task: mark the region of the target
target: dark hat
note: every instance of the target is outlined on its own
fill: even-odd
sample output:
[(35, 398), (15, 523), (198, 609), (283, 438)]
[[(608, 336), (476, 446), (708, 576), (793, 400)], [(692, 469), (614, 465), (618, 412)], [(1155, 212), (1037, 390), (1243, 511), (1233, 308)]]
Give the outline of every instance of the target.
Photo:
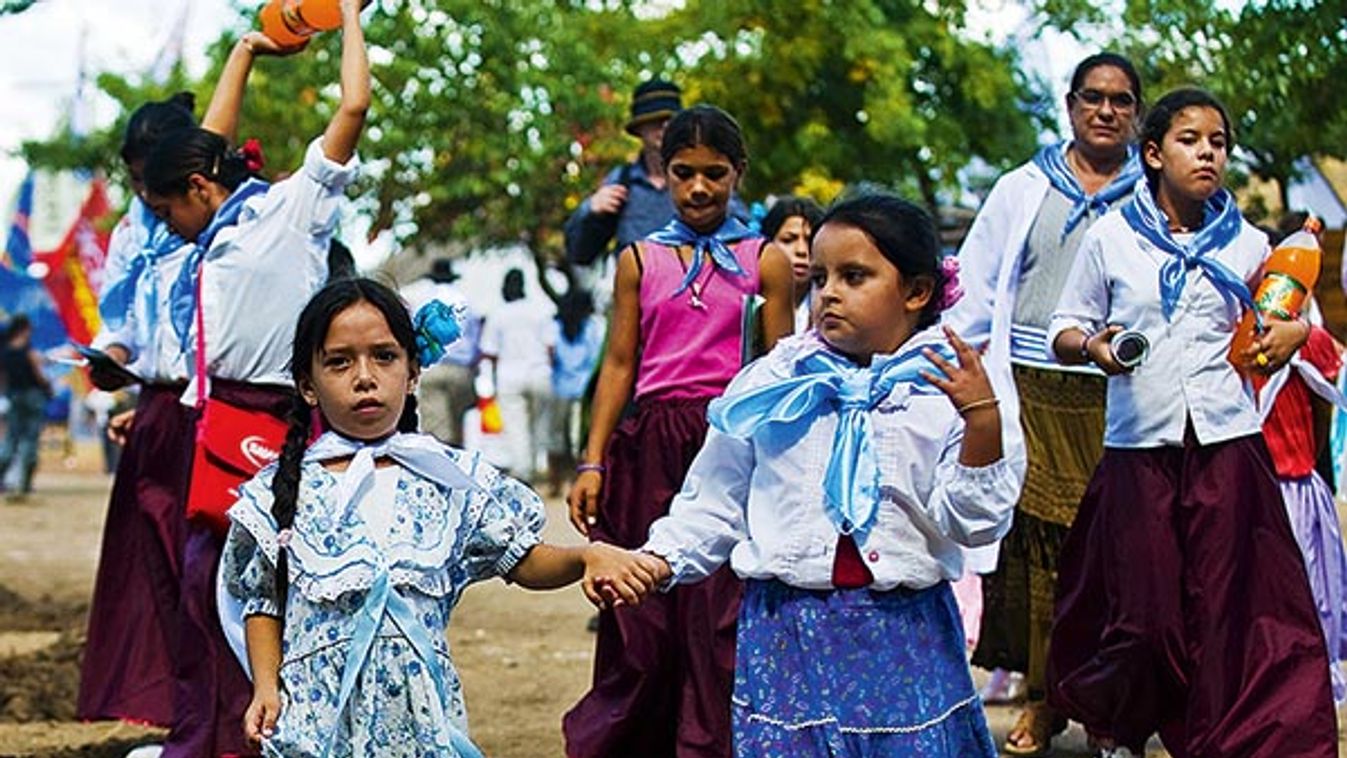
[(433, 261), (427, 277), (438, 283), (450, 283), (460, 278), (453, 268), (452, 260), (448, 258), (438, 258)]
[(636, 137), (636, 128), (652, 121), (668, 119), (682, 109), (681, 92), (678, 86), (666, 80), (653, 79), (640, 84), (634, 92), (631, 107), (631, 116), (625, 127), (626, 131)]

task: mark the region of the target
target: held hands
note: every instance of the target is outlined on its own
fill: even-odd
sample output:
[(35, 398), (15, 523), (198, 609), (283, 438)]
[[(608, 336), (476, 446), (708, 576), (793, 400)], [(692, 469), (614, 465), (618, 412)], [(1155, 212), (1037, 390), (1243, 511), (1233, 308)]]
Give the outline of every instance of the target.
[(253, 698), (245, 712), (244, 721), (244, 733), (249, 744), (256, 746), (273, 735), (276, 722), (281, 710), (279, 694), (274, 687), (267, 688), (255, 687)]
[(593, 543), (585, 549), (583, 560), (585, 567), (582, 588), (587, 598), (599, 608), (610, 608), (625, 605), (638, 605), (644, 597), (669, 578), (671, 572), (666, 560), (653, 555), (626, 550), (603, 543)]
[(588, 470), (579, 472), (567, 496), (567, 503), (569, 507), (570, 521), (579, 533), (589, 537), (589, 529), (596, 524), (598, 503), (602, 482), (602, 472), (595, 470)]
[(1284, 321), (1271, 318), (1266, 318), (1264, 331), (1257, 336), (1241, 357), (1244, 365), (1250, 371), (1265, 375), (1272, 375), (1282, 368), (1309, 338), (1310, 326), (1301, 320)]
[(620, 212), (628, 197), (628, 189), (620, 184), (608, 184), (599, 188), (590, 198), (590, 209), (593, 213), (609, 215), (616, 214)]

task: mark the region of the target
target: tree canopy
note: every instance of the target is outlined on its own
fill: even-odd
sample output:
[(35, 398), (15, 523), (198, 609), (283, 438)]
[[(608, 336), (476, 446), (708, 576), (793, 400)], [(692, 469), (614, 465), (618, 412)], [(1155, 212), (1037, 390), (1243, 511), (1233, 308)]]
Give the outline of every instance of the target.
[(1219, 97), (1230, 111), (1236, 142), (1253, 174), (1279, 182), (1285, 205), (1287, 185), (1296, 175), (1295, 164), (1303, 157), (1320, 154), (1347, 159), (1347, 108), (1336, 94), (1347, 77), (1347, 8), (1341, 0), (1257, 0), (1236, 10), (1204, 0), (1127, 0), (1106, 4), (1082, 0), (1038, 0), (1047, 24), (1078, 34), (1088, 29), (1093, 37), (1101, 33), (1138, 64), (1152, 100), (1169, 89), (1183, 85), (1201, 86)]
[[(676, 9), (656, 13), (650, 4), (608, 0), (382, 0), (365, 17), (373, 70), (375, 99), (360, 150), (368, 168), (358, 189), (360, 210), (414, 248), (453, 241), (471, 244), (522, 241), (537, 251), (558, 252), (562, 222), (609, 168), (634, 154), (638, 145), (621, 131), (631, 91), (642, 78), (660, 74), (681, 83), (687, 102), (713, 102), (733, 113), (743, 125), (751, 157), (744, 192), (749, 198), (797, 191), (827, 200), (845, 183), (867, 181), (898, 188), (934, 207), (941, 192), (958, 188), (957, 172), (977, 157), (999, 167), (1025, 159), (1049, 119), (1041, 85), (1022, 74), (1015, 51), (971, 40), (964, 32), (964, 4), (910, 0), (794, 0), (689, 0)], [(321, 131), (335, 103), (339, 37), (330, 33), (293, 58), (257, 61), (242, 114), (240, 137), (260, 137), (272, 171), (298, 166), (304, 145)], [(104, 74), (98, 84), (124, 107), (119, 123), (78, 142), (65, 134), (25, 146), (26, 157), (39, 166), (96, 166), (117, 174), (116, 149), (125, 116), (139, 104), (183, 88), (195, 91), (202, 109), (235, 36), (226, 32), (210, 50), (213, 67), (200, 81), (189, 81), (179, 70), (167, 84)]]

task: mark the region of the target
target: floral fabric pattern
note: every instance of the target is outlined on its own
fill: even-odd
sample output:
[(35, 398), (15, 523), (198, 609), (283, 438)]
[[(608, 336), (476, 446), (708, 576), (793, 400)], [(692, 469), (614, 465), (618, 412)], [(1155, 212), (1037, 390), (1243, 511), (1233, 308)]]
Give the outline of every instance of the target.
[[(282, 711), (275, 734), (263, 747), (269, 756), (320, 756), (332, 741), (331, 756), (453, 756), (448, 725), (466, 733), (467, 719), (461, 687), (444, 634), (455, 602), (470, 583), (508, 573), (539, 540), (544, 521), (543, 506), (534, 491), (494, 470), (475, 454), (445, 448), (480, 487), (467, 491), (442, 487), (402, 468), (394, 499), (390, 535), (378, 550), (357, 507), (340, 514), (334, 502), (337, 478), (317, 463), (304, 464), (288, 562), (290, 582), (286, 605), (281, 671)], [(240, 502), (229, 512), (233, 522), (221, 567), (226, 590), (242, 601), (246, 614), (275, 615), (275, 567), (281, 540), (271, 515), (270, 468), (242, 487)], [(386, 572), (394, 592), (411, 607), (418, 631), (433, 641), (437, 671), (430, 671), (390, 612), (383, 615), (346, 706), (338, 713), (341, 686), (359, 613), (374, 582)], [(437, 677), (443, 682), (443, 699), (434, 684)]]
[(868, 589), (821, 591), (801, 590), (776, 581), (749, 581), (740, 610), (733, 707), (736, 758), (903, 758), (907, 757), (994, 758), (997, 754), (965, 659), (962, 629), (950, 586), (944, 582), (924, 590), (879, 592)]

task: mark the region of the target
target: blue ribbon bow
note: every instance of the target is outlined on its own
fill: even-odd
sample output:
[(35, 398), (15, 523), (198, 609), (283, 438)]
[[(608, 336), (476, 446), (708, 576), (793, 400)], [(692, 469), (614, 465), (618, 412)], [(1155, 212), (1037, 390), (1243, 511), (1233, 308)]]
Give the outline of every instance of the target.
[(1159, 276), (1162, 312), (1167, 322), (1171, 319), (1186, 284), (1188, 271), (1199, 267), (1222, 295), (1234, 297), (1257, 315), (1252, 296), (1247, 284), (1212, 255), (1232, 243), (1239, 235), (1243, 221), (1236, 202), (1227, 190), (1222, 189), (1205, 202), (1203, 226), (1187, 244), (1179, 242), (1170, 232), (1168, 219), (1155, 203), (1152, 193), (1143, 187), (1121, 210), (1123, 217), (1134, 231), (1158, 249), (1171, 255), (1160, 268)]
[[(344, 513), (355, 506), (373, 483), (376, 459), (390, 457), (407, 468), (438, 484), (455, 489), (481, 489), (447, 453), (441, 444), (422, 434), (396, 434), (377, 443), (368, 444), (329, 432), (316, 441), (304, 454), (305, 461), (321, 461), (353, 455), (353, 459), (339, 481), (337, 495), (339, 512)], [(443, 672), (433, 641), (416, 619), (414, 610), (408, 601), (391, 586), (387, 565), (380, 565), (375, 579), (356, 615), (356, 621), (342, 676), (336, 711), (339, 715), (344, 712), (370, 654), (385, 615), (398, 627), (431, 677), (440, 704), (449, 703)], [(452, 754), (460, 758), (481, 758), (482, 754), (462, 731), (453, 726), (446, 718), (444, 724), (448, 732)], [(334, 747), (336, 731), (329, 737), (323, 755), (330, 755)]]
[(151, 345), (151, 336), (157, 316), (158, 294), (158, 281), (153, 271), (159, 260), (186, 244), (184, 240), (170, 230), (167, 224), (157, 218), (148, 207), (137, 199), (132, 203), (141, 215), (139, 223), (149, 232), (146, 244), (129, 262), (121, 277), (105, 285), (99, 304), (99, 312), (103, 322), (113, 329), (121, 328), (132, 315), (137, 300), (143, 303), (145, 323), (137, 323), (136, 338), (141, 347)]
[(648, 235), (646, 240), (674, 248), (686, 245), (693, 247), (693, 257), (687, 272), (673, 295), (678, 295), (690, 287), (702, 272), (704, 253), (708, 255), (715, 266), (737, 276), (745, 276), (746, 274), (728, 245), (753, 236), (754, 232), (734, 217), (728, 217), (716, 231), (706, 235), (700, 234), (676, 217), (664, 227)]
[(1044, 146), (1034, 156), (1033, 161), (1046, 175), (1051, 185), (1071, 202), (1072, 206), (1060, 238), (1063, 242), (1074, 228), (1090, 213), (1101, 215), (1106, 212), (1111, 204), (1129, 193), (1143, 174), (1138, 151), (1135, 146), (1129, 146), (1127, 158), (1117, 176), (1106, 186), (1092, 195), (1086, 194), (1065, 158), (1071, 142), (1065, 141), (1055, 145)]
[(432, 299), (420, 308), (414, 316), (413, 321), (420, 364), (423, 368), (434, 365), (445, 355), (446, 347), (460, 338), (463, 332), (462, 323), (465, 309), (461, 306), (452, 307), (437, 299)]
[(269, 189), (269, 184), (251, 177), (241, 185), (220, 205), (209, 223), (197, 237), (184, 263), (182, 271), (170, 290), (170, 320), (185, 352), (189, 351), (189, 336), (196, 309), (197, 288), (202, 260), (210, 248), (215, 236), (223, 229), (237, 224), (247, 201), (256, 195), (263, 194)]
[(913, 394), (935, 394), (941, 391), (920, 375), (924, 370), (939, 376), (942, 372), (921, 352), (927, 346), (949, 361), (956, 360), (952, 349), (944, 343), (927, 343), (892, 355), (868, 367), (858, 367), (842, 357), (820, 349), (796, 362), (796, 376), (711, 401), (707, 417), (713, 428), (732, 437), (746, 440), (761, 434), (783, 440), (799, 438), (817, 417), (837, 411), (839, 418), (824, 479), (825, 510), (839, 533), (865, 535), (874, 522), (880, 497), (880, 476), (877, 455), (872, 441), (870, 412), (902, 384)]

